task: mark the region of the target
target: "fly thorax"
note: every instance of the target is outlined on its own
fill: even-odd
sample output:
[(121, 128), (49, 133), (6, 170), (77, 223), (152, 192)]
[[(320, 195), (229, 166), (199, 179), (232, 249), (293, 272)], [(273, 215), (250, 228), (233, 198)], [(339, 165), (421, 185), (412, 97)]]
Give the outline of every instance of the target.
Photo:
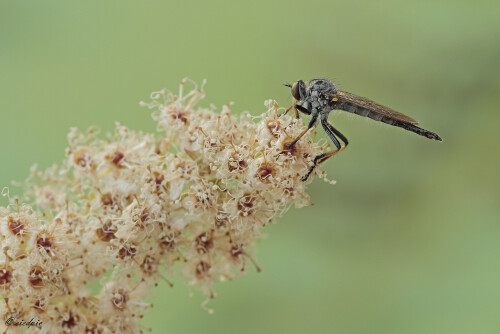
[(320, 105), (319, 101), (316, 100), (312, 102), (312, 107), (314, 108), (318, 108)]
[(319, 93), (326, 94), (336, 94), (338, 91), (334, 83), (329, 80), (325, 79), (314, 79), (309, 82), (308, 90), (309, 89), (311, 96), (315, 91), (317, 95)]
[(313, 94), (309, 95), (306, 99), (306, 103), (313, 108), (317, 108), (320, 106), (319, 99), (317, 92), (313, 92)]

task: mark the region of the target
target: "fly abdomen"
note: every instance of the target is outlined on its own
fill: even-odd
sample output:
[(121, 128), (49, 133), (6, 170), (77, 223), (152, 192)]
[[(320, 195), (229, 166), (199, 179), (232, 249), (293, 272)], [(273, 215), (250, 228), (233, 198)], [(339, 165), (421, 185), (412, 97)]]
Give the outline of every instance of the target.
[(417, 134), (433, 140), (442, 141), (442, 139), (437, 134), (427, 130), (421, 128), (413, 124), (408, 123), (400, 121), (394, 121), (393, 125), (415, 133)]
[[(397, 118), (398, 117), (391, 117), (386, 114), (380, 112), (376, 112), (370, 109), (364, 107), (360, 105), (352, 103), (348, 101), (340, 101), (331, 102), (330, 107), (335, 110), (342, 110), (362, 116), (394, 126), (400, 127), (404, 129), (433, 140), (442, 141), (442, 139), (436, 134), (430, 131), (421, 128), (410, 122), (407, 122)], [(400, 116), (405, 116), (398, 113), (396, 114)]]
[(360, 116), (367, 117), (376, 121), (379, 121), (390, 125), (394, 125), (395, 121), (393, 118), (385, 116), (379, 113), (375, 112), (371, 110), (355, 104), (345, 101), (339, 102), (341, 101), (331, 104), (331, 108), (338, 110), (342, 110), (359, 115)]
[(372, 119), (376, 121), (383, 121), (381, 120), (385, 117), (384, 116), (378, 113), (372, 112), (370, 111), (367, 116)]
[(351, 103), (346, 102), (342, 102), (335, 105), (334, 106), (335, 109), (339, 109), (365, 117), (369, 115), (370, 111), (368, 109), (364, 108), (361, 107)]
[(342, 110), (359, 115), (359, 116), (368, 117), (372, 119), (377, 121), (381, 121), (389, 124), (393, 124), (389, 122), (390, 118), (384, 116), (378, 113), (376, 113), (371, 110), (355, 104), (344, 101), (332, 103), (331, 108), (338, 110)]
[(384, 116), (381, 120), (381, 122), (391, 125), (394, 125), (396, 121), (392, 118)]

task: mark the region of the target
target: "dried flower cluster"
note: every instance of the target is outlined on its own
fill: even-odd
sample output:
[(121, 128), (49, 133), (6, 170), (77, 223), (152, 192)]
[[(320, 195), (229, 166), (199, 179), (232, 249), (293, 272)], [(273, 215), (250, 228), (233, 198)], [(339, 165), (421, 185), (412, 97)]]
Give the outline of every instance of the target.
[[(308, 170), (313, 158), (327, 147), (304, 137), (290, 152), (276, 156), (305, 128), (303, 123), (288, 116), (278, 117), (278, 105), (270, 100), (266, 102), (267, 112), (257, 118), (245, 113), (237, 117), (231, 114), (230, 105), (224, 105), (220, 113), (213, 112), (215, 108), (194, 108), (204, 96), (202, 89), (195, 89), (183, 96), (183, 81), (178, 96), (162, 91), (153, 93), (151, 102), (142, 104), (152, 109), (160, 135), (133, 131), (118, 124), (115, 133), (99, 140), (97, 128), (83, 133), (73, 128), (69, 135), (69, 148), (63, 165), (41, 172), (34, 168), (26, 183), (25, 197), (20, 200), (9, 198), (9, 206), (0, 208), (0, 313), (3, 325), (8, 318), (28, 319), (35, 318), (42, 322), (41, 328), (31, 327), (28, 331), (40, 333), (135, 333), (141, 331), (136, 321), (151, 306), (144, 299), (151, 296), (151, 288), (172, 275), (180, 275), (188, 284), (199, 286), (208, 298), (213, 297), (213, 282), (226, 280), (246, 270), (249, 260), (260, 271), (252, 256), (254, 243), (259, 237), (261, 229), (294, 205), (298, 207), (310, 204), (301, 178)], [(100, 292), (96, 294), (86, 287), (95, 281), (100, 282)], [(13, 332), (19, 329), (8, 327)]]

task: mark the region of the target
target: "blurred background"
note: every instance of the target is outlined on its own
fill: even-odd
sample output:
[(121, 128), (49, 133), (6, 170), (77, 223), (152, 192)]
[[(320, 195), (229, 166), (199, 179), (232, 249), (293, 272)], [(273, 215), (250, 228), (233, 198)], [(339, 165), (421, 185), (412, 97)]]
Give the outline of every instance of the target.
[(207, 77), (205, 106), (235, 101), (234, 112), (248, 110), (255, 115), (265, 112), (264, 99), (275, 98), (283, 107), (291, 103), (290, 91), (282, 83), (327, 76), (343, 89), (388, 105), (419, 120), (424, 128), (437, 132), (445, 140), (441, 144), (399, 129), (354, 116), (336, 115), (329, 119), (351, 141), (348, 149), (322, 166), (337, 183), (334, 187), (317, 179), (308, 189), (315, 206), (292, 211), (265, 231), (269, 236), (258, 245), (257, 256), (263, 273), (250, 272), (246, 277), (215, 286), (218, 297), (209, 304), (217, 311), (210, 316), (200, 305), (204, 297), (173, 280), (176, 285), (172, 290), (164, 284), (156, 290), (155, 307), (142, 322), (156, 333), (500, 333), (500, 166), (498, 133), (500, 84), (499, 1), (261, 1), (51, 1), (4, 1), (0, 2), (0, 187), (9, 186), (12, 180), (24, 180), (34, 162), (44, 168), (63, 160), (67, 132), (72, 125), (84, 129), (93, 124), (112, 131), (116, 120), (134, 129), (155, 130), (148, 110), (139, 107), (138, 101), (147, 100), (150, 92), (165, 87), (177, 93), (179, 81), (186, 76), (198, 82)]

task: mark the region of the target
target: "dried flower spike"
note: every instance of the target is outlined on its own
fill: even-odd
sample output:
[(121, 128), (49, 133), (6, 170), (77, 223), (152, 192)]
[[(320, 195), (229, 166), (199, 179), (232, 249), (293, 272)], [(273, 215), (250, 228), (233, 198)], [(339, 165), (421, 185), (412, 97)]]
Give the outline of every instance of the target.
[[(71, 128), (66, 159), (62, 165), (39, 171), (35, 166), (25, 184), (25, 195), (20, 206), (17, 199), (11, 199), (8, 207), (0, 207), (0, 312), (2, 323), (11, 315), (24, 319), (36, 318), (43, 323), (41, 328), (31, 327), (27, 332), (52, 333), (108, 333), (141, 332), (136, 320), (152, 306), (144, 301), (154, 286), (174, 275), (180, 275), (187, 284), (198, 286), (208, 298), (214, 297), (213, 283), (229, 279), (246, 272), (248, 260), (260, 271), (254, 256), (254, 247), (263, 227), (282, 215), (293, 205), (300, 207), (310, 204), (302, 177), (312, 164), (311, 159), (327, 148), (313, 142), (310, 138), (304, 138), (288, 153), (277, 156), (289, 142), (304, 130), (304, 124), (287, 116), (278, 117), (279, 106), (273, 100), (266, 101), (267, 112), (255, 118), (245, 112), (238, 116), (232, 114), (230, 105), (225, 105), (219, 114), (211, 108), (195, 107), (205, 95), (201, 87), (184, 94), (185, 79), (177, 96), (162, 90), (151, 95), (152, 102), (141, 104), (153, 110), (153, 118), (157, 123), (158, 134), (136, 132), (117, 123), (116, 132), (101, 140), (95, 127), (83, 133)], [(101, 291), (95, 295), (85, 285), (95, 281), (101, 282)]]

